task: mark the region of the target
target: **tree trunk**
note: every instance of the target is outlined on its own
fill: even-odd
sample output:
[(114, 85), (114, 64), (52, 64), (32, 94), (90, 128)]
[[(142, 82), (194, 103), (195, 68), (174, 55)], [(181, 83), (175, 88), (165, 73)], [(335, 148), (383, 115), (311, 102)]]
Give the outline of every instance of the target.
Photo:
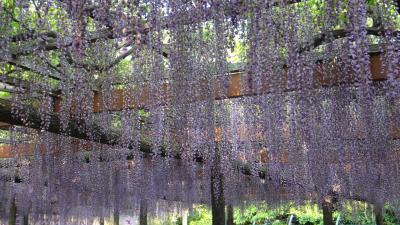
[(384, 213), (384, 209), (383, 204), (377, 203), (378, 204), (374, 204), (374, 209), (375, 219), (376, 225), (384, 225), (384, 219), (383, 215)]
[(334, 225), (333, 216), (333, 204), (329, 202), (325, 201), (324, 201), (322, 205), (323, 215), (323, 224), (326, 225)]
[(211, 169), (211, 195), (212, 217), (212, 224), (215, 225), (224, 225), (225, 223), (225, 207), (223, 187), (223, 175), (221, 172), (221, 164), (219, 148), (217, 146), (216, 148), (214, 158), (212, 164), (213, 162)]
[(13, 199), (10, 206), (9, 211), (9, 223), (7, 224), (12, 225), (16, 225), (17, 211), (17, 205), (16, 207), (15, 199)]
[(140, 202), (140, 206), (139, 219), (139, 225), (147, 225), (147, 201), (144, 199), (143, 198)]
[(233, 208), (231, 204), (230, 203), (227, 207), (227, 220), (226, 225), (233, 225), (234, 223)]

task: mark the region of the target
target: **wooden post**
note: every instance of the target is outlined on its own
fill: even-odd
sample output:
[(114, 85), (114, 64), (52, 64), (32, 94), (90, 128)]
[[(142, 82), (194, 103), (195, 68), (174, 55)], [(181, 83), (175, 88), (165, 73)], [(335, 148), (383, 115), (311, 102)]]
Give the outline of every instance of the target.
[(333, 216), (333, 204), (329, 201), (325, 200), (322, 204), (323, 216), (323, 224), (326, 225), (334, 225)]
[(227, 207), (227, 218), (226, 225), (234, 225), (234, 221), (233, 208), (231, 204), (228, 204)]
[(113, 219), (113, 224), (115, 225), (119, 225), (120, 213), (119, 204), (120, 195), (119, 197), (120, 189), (119, 181), (120, 179), (120, 171), (116, 169), (113, 179), (114, 202), (114, 206)]
[(184, 209), (182, 213), (182, 225), (188, 225), (188, 210), (186, 209)]
[(383, 216), (384, 212), (384, 208), (382, 203), (375, 203), (374, 206), (375, 221), (376, 225), (384, 225), (384, 218)]
[(223, 175), (221, 172), (221, 158), (220, 154), (219, 149), (220, 148), (216, 147), (214, 157), (211, 168), (211, 195), (212, 217), (212, 224), (215, 225), (221, 225), (225, 224), (225, 206), (223, 186)]
[(147, 225), (147, 201), (145, 199), (141, 199), (140, 204), (139, 221), (139, 225)]
[(114, 223), (114, 225), (119, 225), (119, 218), (120, 214), (119, 216), (119, 210), (118, 209), (114, 209), (113, 219)]
[(16, 207), (15, 199), (13, 199), (10, 206), (9, 211), (9, 223), (7, 224), (12, 225), (16, 225), (17, 211), (17, 205)]
[(222, 181), (222, 175), (218, 174), (216, 175), (212, 175), (211, 180), (211, 195), (212, 215), (212, 224), (215, 225), (221, 225), (225, 224), (225, 212), (224, 197)]
[(99, 223), (100, 225), (104, 225), (105, 224), (104, 221), (104, 217), (100, 217), (99, 219)]
[(26, 209), (27, 210), (23, 212), (22, 220), (22, 224), (25, 225), (29, 225), (29, 215), (31, 208), (31, 204), (28, 205), (30, 206)]
[(29, 213), (26, 213), (23, 217), (23, 225), (29, 225)]

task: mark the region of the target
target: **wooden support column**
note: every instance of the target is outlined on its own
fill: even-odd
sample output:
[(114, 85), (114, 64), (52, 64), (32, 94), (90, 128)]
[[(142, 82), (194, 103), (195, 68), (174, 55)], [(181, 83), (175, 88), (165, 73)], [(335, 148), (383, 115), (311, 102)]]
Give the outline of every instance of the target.
[(334, 225), (333, 216), (333, 208), (334, 210), (333, 204), (329, 201), (325, 200), (322, 204), (323, 216), (323, 224), (326, 225)]
[(184, 209), (182, 213), (182, 225), (188, 225), (188, 210), (186, 209)]
[(112, 224), (116, 225), (119, 225), (119, 220), (120, 216), (119, 213), (119, 209), (117, 208), (118, 209), (114, 209), (113, 217), (113, 221), (114, 223)]
[[(214, 157), (211, 168), (211, 195), (212, 217), (212, 224), (215, 225), (221, 225), (225, 224), (225, 206), (223, 186), (223, 175), (221, 171), (221, 157), (219, 147), (216, 147)], [(215, 145), (218, 146), (218, 144)]]
[(113, 220), (113, 224), (115, 225), (119, 225), (120, 213), (119, 202), (120, 196), (119, 196), (121, 192), (120, 191), (120, 187), (119, 183), (120, 179), (120, 172), (121, 171), (118, 170), (114, 171), (113, 183), (114, 201), (114, 205)]
[(147, 225), (147, 201), (145, 199), (141, 199), (140, 204), (139, 221), (139, 225)]
[(26, 213), (23, 217), (23, 225), (29, 225), (29, 213)]
[(375, 203), (374, 206), (375, 221), (376, 225), (384, 225), (384, 208), (382, 203)]
[(8, 225), (16, 225), (17, 211), (17, 207), (15, 201), (15, 199), (13, 199), (10, 206), (9, 213), (9, 220)]
[(227, 207), (227, 218), (226, 225), (234, 225), (234, 221), (233, 208), (231, 204), (228, 204)]
[(25, 210), (22, 212), (22, 225), (29, 225), (29, 214), (31, 209), (31, 205), (29, 205), (29, 207)]

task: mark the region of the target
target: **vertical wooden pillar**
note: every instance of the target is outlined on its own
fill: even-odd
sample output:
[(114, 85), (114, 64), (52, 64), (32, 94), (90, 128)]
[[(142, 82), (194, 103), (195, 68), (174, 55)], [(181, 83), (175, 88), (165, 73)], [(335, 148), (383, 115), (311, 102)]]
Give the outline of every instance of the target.
[(104, 221), (104, 217), (100, 217), (99, 219), (99, 223), (100, 225), (104, 225), (105, 224)]
[(29, 202), (29, 207), (27, 209), (26, 208), (22, 214), (22, 225), (29, 225), (29, 215), (31, 207), (30, 203)]
[(26, 213), (23, 217), (23, 225), (29, 225), (29, 213)]
[(113, 178), (114, 192), (114, 205), (113, 220), (113, 224), (115, 225), (119, 225), (119, 219), (120, 215), (119, 202), (120, 196), (119, 196), (121, 192), (120, 191), (120, 171), (118, 170), (116, 170)]
[[(212, 224), (215, 225), (224, 225), (225, 223), (225, 206), (223, 186), (223, 175), (221, 171), (221, 158), (219, 148), (220, 147), (216, 147), (214, 157), (211, 168), (211, 195), (212, 217)], [(215, 145), (218, 146), (218, 144)]]
[(9, 220), (8, 225), (16, 225), (17, 211), (17, 207), (15, 201), (15, 199), (13, 199), (10, 206), (9, 213)]
[(182, 213), (182, 225), (188, 225), (188, 210), (186, 209), (184, 209)]
[(374, 206), (375, 221), (376, 225), (384, 225), (384, 218), (383, 216), (384, 212), (384, 208), (382, 203), (375, 203)]
[(141, 199), (140, 204), (139, 220), (139, 224), (142, 225), (147, 225), (147, 201), (145, 199)]
[(323, 217), (323, 224), (326, 225), (334, 225), (333, 216), (333, 204), (329, 201), (325, 201), (322, 203)]
[(227, 218), (226, 225), (233, 225), (234, 223), (233, 208), (231, 204), (228, 204), (227, 207)]
[(115, 210), (114, 208), (113, 219), (114, 225), (119, 225), (119, 217), (120, 217), (119, 213), (119, 209), (117, 207)]

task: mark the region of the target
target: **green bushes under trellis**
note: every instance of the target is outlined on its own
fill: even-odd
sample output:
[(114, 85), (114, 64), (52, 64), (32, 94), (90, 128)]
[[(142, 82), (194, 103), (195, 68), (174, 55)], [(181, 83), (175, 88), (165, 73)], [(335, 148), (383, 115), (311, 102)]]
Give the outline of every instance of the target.
[[(236, 207), (234, 211), (234, 221), (236, 225), (287, 225), (290, 215), (296, 215), (292, 223), (294, 225), (323, 225), (322, 214), (322, 210), (315, 204), (308, 203), (301, 205), (288, 204), (274, 208), (269, 207), (264, 203), (259, 203), (257, 204), (250, 204), (242, 208), (243, 209)], [(333, 215), (335, 221), (339, 215), (340, 217), (340, 224), (353, 225), (371, 225), (375, 224), (374, 214), (372, 205), (366, 203), (354, 201), (349, 201), (342, 205)], [(195, 207), (189, 216), (188, 220), (190, 225), (207, 225), (211, 224), (211, 210), (204, 206), (200, 205)], [(400, 224), (399, 214), (400, 210), (399, 206), (395, 205), (386, 205), (384, 219), (386, 225), (396, 225)]]

